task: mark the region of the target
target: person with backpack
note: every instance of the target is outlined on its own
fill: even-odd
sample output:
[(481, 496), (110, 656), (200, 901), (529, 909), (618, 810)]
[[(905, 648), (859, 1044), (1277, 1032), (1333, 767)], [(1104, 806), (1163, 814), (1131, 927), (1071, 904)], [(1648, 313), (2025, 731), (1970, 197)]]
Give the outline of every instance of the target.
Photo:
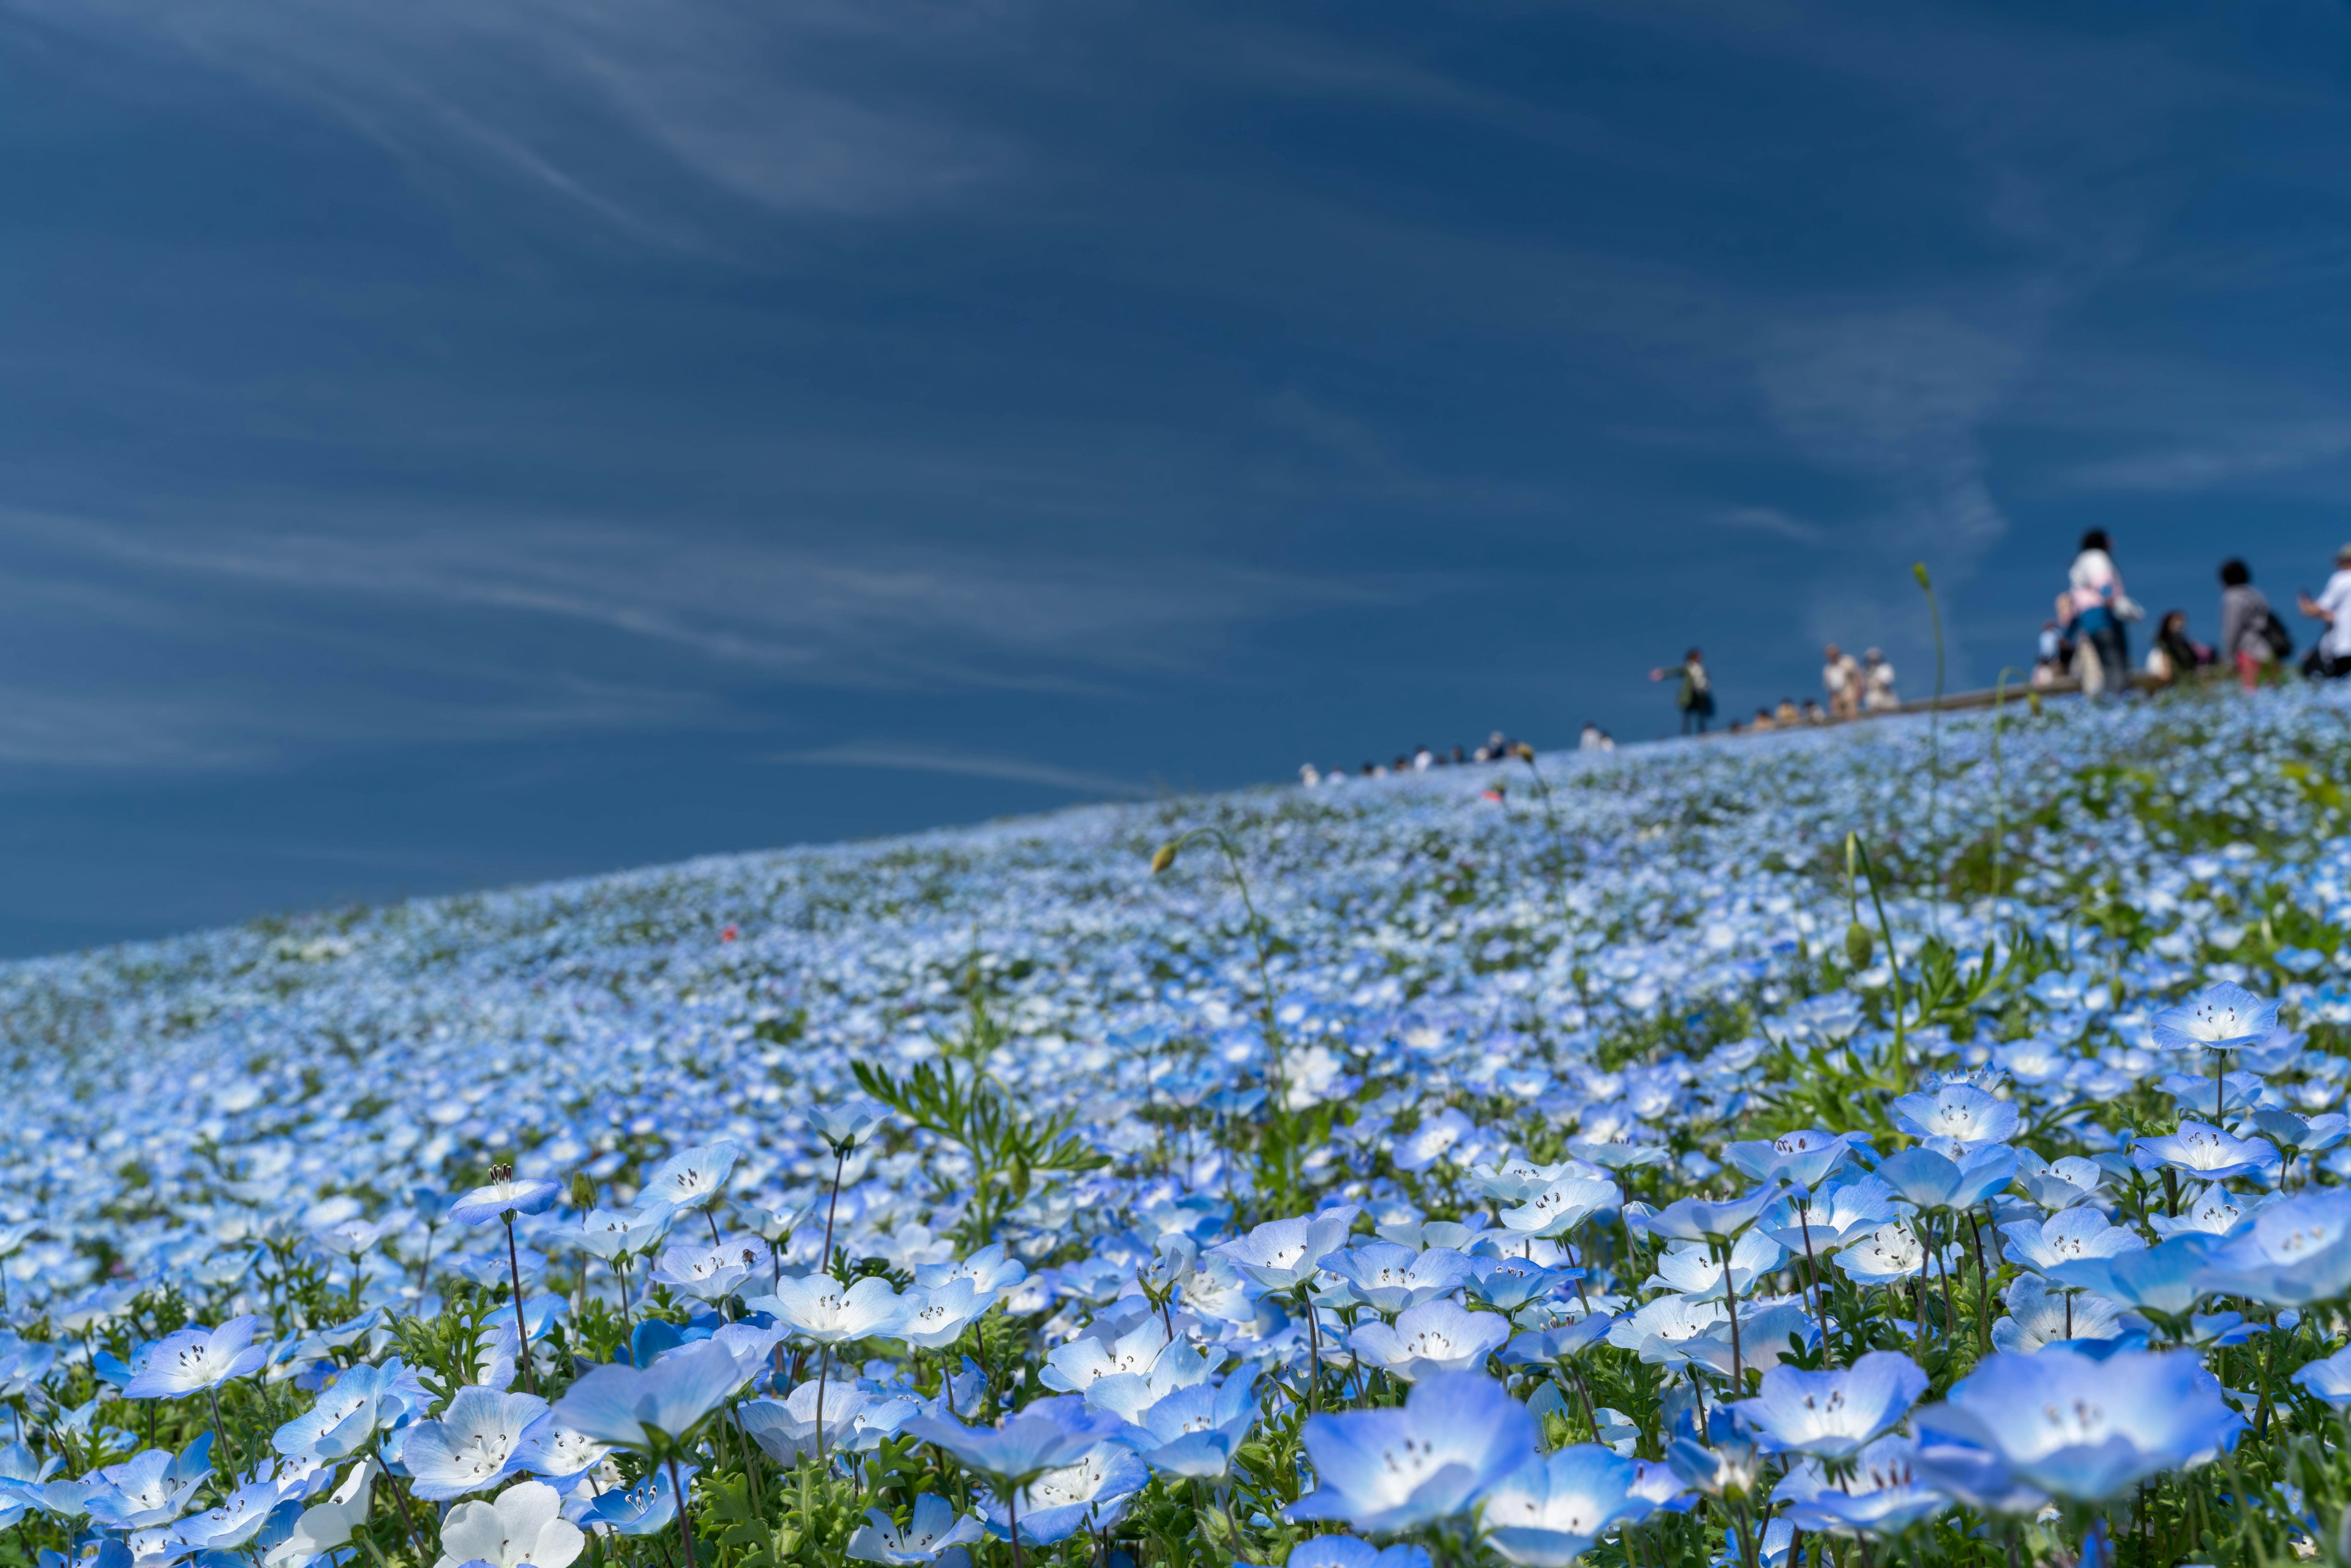
[(2222, 586), (2220, 653), (2233, 663), (2244, 691), (2252, 692), (2269, 669), (2292, 653), (2293, 641), (2260, 591), (2252, 586), (2249, 566), (2241, 559), (2232, 558), (2222, 564), (2218, 574)]
[(2068, 612), (2066, 629), (2075, 642), (2086, 644), (2094, 655), (2102, 679), (2093, 684), (2085, 671), (2084, 691), (2091, 695), (2103, 689), (2127, 692), (2130, 668), (2126, 624), (2144, 613), (2128, 597), (2112, 557), (2111, 538), (2104, 529), (2093, 528), (2084, 533), (2078, 552), (2069, 570), (2067, 589), (2058, 601)]
[(2303, 664), (2304, 672), (2311, 680), (2335, 679), (2351, 674), (2351, 544), (2346, 544), (2335, 552), (2335, 570), (2315, 599), (2306, 592), (2298, 593), (2298, 607), (2303, 616), (2321, 622), (2325, 629)]
[(1689, 649), (1682, 664), (1652, 669), (1649, 677), (1654, 683), (1677, 674), (1681, 677), (1676, 702), (1681, 716), (1681, 734), (1704, 734), (1715, 712), (1715, 701), (1699, 648)]

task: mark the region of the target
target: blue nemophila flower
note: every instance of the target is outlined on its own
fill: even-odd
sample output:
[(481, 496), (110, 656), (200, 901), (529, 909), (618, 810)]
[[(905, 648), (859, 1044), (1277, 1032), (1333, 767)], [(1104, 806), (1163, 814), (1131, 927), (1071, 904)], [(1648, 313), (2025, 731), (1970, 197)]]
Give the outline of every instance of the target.
[(595, 1497), (581, 1518), (581, 1522), (606, 1527), (623, 1536), (642, 1537), (667, 1530), (677, 1516), (677, 1485), (690, 1489), (697, 1468), (682, 1463), (656, 1468), (629, 1488), (607, 1490)]
[(1390, 1316), (1457, 1290), (1470, 1277), (1473, 1266), (1468, 1255), (1451, 1249), (1436, 1248), (1419, 1250), (1383, 1241), (1366, 1241), (1324, 1256), (1322, 1270), (1345, 1281), (1357, 1300)]
[(944, 1551), (978, 1542), (986, 1533), (980, 1521), (970, 1514), (958, 1515), (951, 1503), (935, 1494), (925, 1493), (915, 1499), (906, 1523), (900, 1524), (880, 1507), (866, 1510), (866, 1521), (852, 1534), (844, 1552), (851, 1560), (888, 1564), (893, 1568), (914, 1568), (934, 1562)]
[(1123, 1423), (1114, 1416), (1088, 1409), (1081, 1397), (1064, 1396), (1035, 1401), (994, 1427), (972, 1427), (945, 1417), (925, 1415), (907, 1421), (901, 1430), (921, 1441), (932, 1443), (970, 1469), (1016, 1489), (1051, 1469), (1068, 1466), (1099, 1444), (1119, 1434)]
[(1405, 1406), (1310, 1416), (1302, 1438), (1318, 1479), (1319, 1488), (1286, 1511), (1291, 1519), (1337, 1519), (1366, 1531), (1401, 1531), (1463, 1513), (1533, 1454), (1538, 1436), (1536, 1421), (1498, 1383), (1471, 1372), (1431, 1375), (1415, 1385)]
[(169, 1334), (153, 1347), (144, 1368), (132, 1376), (122, 1391), (125, 1398), (177, 1398), (218, 1389), (222, 1385), (256, 1373), (267, 1360), (269, 1347), (250, 1343), (264, 1321), (256, 1315), (248, 1314), (231, 1319), (214, 1328), (191, 1327)]
[(2351, 1133), (2351, 1118), (2338, 1112), (2307, 1116), (2283, 1108), (2257, 1109), (2252, 1115), (2253, 1124), (2283, 1147), (2305, 1155), (2324, 1152), (2345, 1141)]
[(350, 1543), (354, 1531), (366, 1521), (371, 1510), (372, 1486), (381, 1469), (372, 1457), (352, 1467), (326, 1500), (301, 1511), (283, 1539), (262, 1553), (263, 1568), (300, 1568)]
[(2015, 1179), (2034, 1203), (2044, 1209), (2058, 1210), (2094, 1197), (2102, 1189), (2109, 1173), (2095, 1161), (2080, 1155), (2067, 1155), (2052, 1163), (2031, 1150), (2019, 1148)]
[(2005, 1239), (2001, 1257), (2034, 1272), (2043, 1272), (2064, 1262), (2088, 1258), (2110, 1258), (2122, 1252), (2146, 1249), (2147, 1242), (2133, 1230), (2114, 1225), (2104, 1213), (2093, 1207), (2069, 1207), (2045, 1220), (2018, 1220), (1999, 1227)]
[(2262, 1207), (2245, 1228), (2213, 1249), (2208, 1256), (2206, 1281), (2211, 1291), (2279, 1306), (2303, 1306), (2351, 1295), (2351, 1191), (2337, 1189), (2301, 1192)]
[(2187, 1315), (2198, 1301), (2214, 1291), (2204, 1280), (2211, 1238), (2192, 1234), (2172, 1237), (2152, 1249), (2120, 1252), (2105, 1257), (2086, 1257), (2053, 1266), (2046, 1274), (2055, 1283), (2092, 1291), (2122, 1305), (2175, 1319)]
[(1879, 1350), (1863, 1354), (1848, 1368), (1812, 1373), (1781, 1364), (1765, 1373), (1757, 1396), (1732, 1405), (1766, 1451), (1794, 1451), (1834, 1459), (1855, 1454), (1898, 1423), (1928, 1386), (1927, 1375), (1907, 1355)]
[(1627, 1315), (1617, 1318), (1608, 1328), (1606, 1337), (1612, 1345), (1633, 1352), (1646, 1364), (1677, 1365), (1690, 1360), (1694, 1343), (1728, 1321), (1727, 1308), (1719, 1301), (1668, 1295), (1658, 1297)]
[(821, 1344), (834, 1344), (859, 1339), (893, 1334), (916, 1303), (896, 1293), (886, 1278), (866, 1277), (845, 1288), (833, 1276), (820, 1273), (781, 1281), (773, 1294), (750, 1299), (745, 1303), (753, 1310), (769, 1312), (796, 1336)]
[(280, 1455), (331, 1460), (350, 1457), (371, 1445), (378, 1430), (425, 1407), (430, 1398), (413, 1372), (396, 1356), (379, 1365), (360, 1365), (340, 1373), (320, 1394), (310, 1410), (276, 1429), (271, 1444)]
[(2294, 1375), (2293, 1381), (2302, 1385), (2314, 1396), (2338, 1410), (2351, 1408), (2351, 1346), (2346, 1346), (2327, 1357), (2306, 1364)]
[(1598, 1214), (1615, 1211), (1623, 1207), (1623, 1193), (1614, 1182), (1571, 1176), (1547, 1186), (1519, 1207), (1503, 1208), (1498, 1216), (1502, 1225), (1512, 1232), (1536, 1238), (1563, 1237)]
[(1201, 1382), (1174, 1389), (1130, 1419), (1130, 1429), (1120, 1437), (1150, 1469), (1171, 1476), (1212, 1479), (1227, 1474), (1234, 1452), (1256, 1423), (1259, 1413), (1252, 1379), (1237, 1374), (1218, 1386)]
[(1919, 1479), (1917, 1467), (1918, 1444), (1907, 1437), (1883, 1437), (1857, 1453), (1851, 1470), (1833, 1479), (1819, 1462), (1806, 1461), (1791, 1468), (1771, 1493), (1792, 1528), (1819, 1533), (1896, 1532), (1948, 1506), (1949, 1499)]
[(915, 1285), (924, 1290), (935, 1291), (967, 1279), (990, 1305), (999, 1294), (1027, 1279), (1028, 1270), (1017, 1258), (1008, 1257), (1005, 1244), (997, 1241), (956, 1262), (920, 1265), (915, 1271)]
[(1431, 1568), (1431, 1559), (1426, 1548), (1405, 1542), (1381, 1548), (1354, 1537), (1343, 1535), (1311, 1536), (1295, 1545), (1286, 1560), (1285, 1568)]
[(1864, 1176), (1851, 1182), (1833, 1183), (1813, 1192), (1792, 1190), (1768, 1210), (1757, 1228), (1793, 1256), (1802, 1257), (1809, 1250), (1815, 1259), (1863, 1238), (1897, 1217), (1892, 1187), (1874, 1176)]
[(2220, 1129), (2199, 1122), (2183, 1121), (2175, 1134), (2160, 1137), (2142, 1137), (2133, 1140), (2129, 1155), (2140, 1170), (2150, 1171), (2168, 1166), (2192, 1177), (2208, 1182), (2259, 1175), (2276, 1169), (2281, 1162), (2275, 1147), (2262, 1139), (2241, 1139)]
[(737, 1415), (745, 1431), (778, 1463), (789, 1469), (801, 1455), (817, 1453), (820, 1434), (824, 1450), (858, 1451), (871, 1449), (921, 1408), (914, 1399), (883, 1399), (852, 1383), (835, 1383), (827, 1387), (813, 1378), (794, 1387), (786, 1398), (751, 1400), (738, 1406)]
[(1348, 1344), (1364, 1364), (1407, 1381), (1417, 1381), (1429, 1375), (1481, 1369), (1487, 1357), (1510, 1338), (1509, 1319), (1493, 1312), (1471, 1312), (1453, 1301), (1440, 1299), (1422, 1303), (1399, 1314), (1393, 1325), (1378, 1321), (1359, 1323), (1348, 1336)]
[(2271, 1199), (2241, 1199), (2217, 1181), (2197, 1187), (2189, 1187), (2181, 1195), (2180, 1211), (2176, 1217), (2149, 1212), (2147, 1221), (2161, 1239), (2194, 1232), (2219, 1238), (2235, 1234), (2250, 1210), (2264, 1207)]
[(1716, 1201), (1692, 1197), (1680, 1198), (1647, 1217), (1641, 1223), (1651, 1234), (1669, 1239), (1714, 1242), (1729, 1241), (1748, 1228), (1780, 1197), (1782, 1189), (1776, 1183), (1761, 1186), (1740, 1198)]
[(1806, 1189), (1815, 1188), (1855, 1156), (1856, 1151), (1867, 1152), (1871, 1145), (1856, 1134), (1829, 1134), (1813, 1128), (1785, 1134), (1771, 1139), (1728, 1143), (1721, 1149), (1724, 1160), (1754, 1179), (1766, 1183), (1783, 1181)]
[(2231, 1113), (2247, 1111), (2261, 1103), (2267, 1084), (2262, 1075), (2247, 1071), (2227, 1072), (2217, 1084), (2211, 1076), (2188, 1073), (2165, 1074), (2158, 1087), (2171, 1097), (2181, 1114), (2211, 1117), (2217, 1113), (2223, 1120)]
[(664, 1160), (647, 1178), (638, 1198), (639, 1204), (660, 1203), (680, 1212), (706, 1207), (722, 1195), (728, 1177), (742, 1155), (740, 1145), (731, 1139), (722, 1139), (707, 1145), (682, 1150)]
[(1312, 1215), (1269, 1222), (1255, 1227), (1248, 1235), (1210, 1249), (1227, 1260), (1268, 1291), (1292, 1290), (1311, 1279), (1324, 1258), (1343, 1247), (1357, 1211), (1353, 1206), (1342, 1206)]
[(910, 1309), (904, 1312), (895, 1333), (908, 1343), (919, 1349), (941, 1350), (959, 1340), (965, 1329), (995, 1304), (993, 1295), (983, 1291), (967, 1277), (955, 1279), (935, 1288), (912, 1292), (903, 1299)]
[(1107, 1442), (1092, 1448), (1071, 1464), (1049, 1470), (988, 1501), (983, 1510), (990, 1535), (1032, 1546), (1051, 1546), (1082, 1531), (1114, 1530), (1133, 1497), (1150, 1482), (1149, 1469), (1127, 1449)]
[(747, 1378), (735, 1357), (724, 1345), (703, 1340), (676, 1349), (643, 1369), (609, 1364), (596, 1366), (571, 1385), (552, 1409), (552, 1420), (559, 1427), (619, 1447), (664, 1455), (742, 1386)]
[(208, 1432), (178, 1454), (158, 1449), (144, 1450), (123, 1462), (99, 1469), (90, 1479), (101, 1483), (87, 1491), (82, 1507), (102, 1529), (124, 1531), (146, 1529), (176, 1521), (195, 1491), (213, 1472), (209, 1456), (213, 1435)]
[(2035, 1352), (2054, 1343), (2075, 1342), (2075, 1348), (2087, 1348), (2077, 1342), (2104, 1342), (2120, 1339), (2129, 1326), (2135, 1349), (2144, 1347), (2146, 1324), (2134, 1319), (2127, 1326), (2116, 1303), (2100, 1296), (2051, 1285), (2038, 1274), (2020, 1274), (2007, 1288), (2005, 1300), (2009, 1312), (1991, 1324), (1991, 1341), (1996, 1349), (2020, 1353)]
[(2004, 1142), (2015, 1135), (2022, 1119), (2017, 1106), (1970, 1084), (1946, 1084), (1932, 1091), (1901, 1096), (1890, 1103), (1898, 1129), (1923, 1139), (1948, 1141), (1955, 1153)]
[(521, 1471), (517, 1452), (534, 1427), (548, 1418), (547, 1402), (528, 1395), (507, 1393), (470, 1385), (456, 1390), (439, 1419), (421, 1422), (404, 1430), (395, 1456), (413, 1478), (415, 1496), (429, 1500), (447, 1500), (499, 1485)]
[(575, 1524), (561, 1517), (562, 1500), (552, 1487), (538, 1481), (527, 1481), (507, 1490), (493, 1500), (459, 1503), (443, 1520), (440, 1531), (444, 1553), (435, 1568), (454, 1568), (478, 1562), (498, 1568), (567, 1568), (585, 1548), (585, 1535)]
[(1634, 1490), (1639, 1474), (1636, 1463), (1596, 1445), (1567, 1447), (1544, 1458), (1533, 1458), (1500, 1481), (1487, 1496), (1481, 1513), (1491, 1549), (1508, 1561), (1535, 1568), (1565, 1568), (1614, 1525), (1645, 1518), (1655, 1505)]
[(1656, 1258), (1656, 1271), (1645, 1283), (1645, 1288), (1665, 1288), (1683, 1296), (1720, 1298), (1729, 1291), (1743, 1296), (1761, 1280), (1780, 1269), (1788, 1255), (1777, 1241), (1759, 1230), (1750, 1230), (1730, 1249), (1728, 1269), (1715, 1246), (1705, 1243), (1686, 1243), (1663, 1250)]
[[(1896, 1222), (1883, 1226), (1865, 1238), (1839, 1250), (1834, 1264), (1859, 1286), (1891, 1286), (1928, 1270), (1931, 1257), (1909, 1223)], [(1946, 1267), (1957, 1265), (1958, 1248), (1948, 1249), (1941, 1263)]]
[[(1462, 1285), (1466, 1297), (1506, 1313), (1515, 1313), (1531, 1302), (1545, 1300), (1584, 1276), (1582, 1268), (1552, 1266), (1550, 1262), (1520, 1257), (1481, 1254), (1472, 1258), (1472, 1277)], [(1563, 1249), (1556, 1256), (1567, 1256)]]
[(852, 1102), (840, 1104), (821, 1104), (810, 1107), (806, 1113), (809, 1125), (824, 1138), (836, 1156), (844, 1156), (866, 1138), (867, 1134), (885, 1118), (887, 1113), (879, 1106), (864, 1103)]
[(1113, 1372), (1085, 1384), (1081, 1395), (1090, 1409), (1109, 1412), (1132, 1425), (1140, 1422), (1143, 1413), (1177, 1390), (1210, 1383), (1222, 1357), (1177, 1341), (1167, 1343), (1143, 1372)]
[(674, 1244), (664, 1250), (647, 1276), (650, 1282), (666, 1285), (678, 1291), (705, 1301), (722, 1302), (736, 1292), (751, 1273), (758, 1253), (738, 1242), (706, 1245), (695, 1241)]
[(1563, 1362), (1604, 1337), (1616, 1320), (1610, 1312), (1594, 1311), (1574, 1321), (1515, 1334), (1499, 1354), (1504, 1364), (1513, 1365), (1539, 1365)]
[(1071, 1341), (1050, 1351), (1038, 1380), (1046, 1386), (1065, 1393), (1081, 1393), (1100, 1380), (1118, 1375), (1147, 1375), (1171, 1342), (1165, 1328), (1157, 1317), (1145, 1317), (1115, 1341), (1089, 1336)]
[(2245, 1421), (2223, 1401), (2219, 1385), (2192, 1352), (2123, 1352), (2103, 1360), (2054, 1347), (2028, 1356), (1996, 1352), (1952, 1388), (1948, 1403), (1921, 1409), (1915, 1418), (1919, 1431), (1957, 1439), (1994, 1454), (2014, 1476), (2048, 1493), (2089, 1501), (2104, 1500), (2161, 1471), (2194, 1468), (2231, 1445)]
[(2155, 1042), (2163, 1049), (2231, 1051), (2260, 1044), (2277, 1028), (2278, 1003), (2262, 998), (2233, 983), (2223, 981), (2214, 983), (2187, 1001), (2158, 1011), (2150, 1021)]
[(548, 1211), (562, 1195), (559, 1185), (551, 1181), (507, 1176), (475, 1187), (450, 1206), (448, 1218), (459, 1223), (471, 1225), (496, 1221), (511, 1215), (534, 1215)]
[(2017, 1169), (2017, 1152), (2010, 1147), (1997, 1145), (1972, 1150), (1956, 1159), (1924, 1146), (1905, 1150), (1879, 1163), (1875, 1175), (1905, 1199), (1927, 1209), (1972, 1207), (2011, 1183)]
[(666, 1203), (640, 1204), (633, 1211), (592, 1210), (584, 1218), (577, 1241), (583, 1250), (609, 1264), (627, 1256), (648, 1253), (663, 1239), (677, 1211)]

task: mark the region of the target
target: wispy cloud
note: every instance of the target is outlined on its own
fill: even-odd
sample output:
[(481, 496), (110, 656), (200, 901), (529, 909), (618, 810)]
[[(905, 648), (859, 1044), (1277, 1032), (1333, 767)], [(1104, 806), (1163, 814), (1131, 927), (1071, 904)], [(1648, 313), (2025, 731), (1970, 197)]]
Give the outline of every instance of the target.
[(905, 742), (860, 741), (776, 754), (770, 760), (783, 764), (926, 772), (1035, 784), (1089, 796), (1139, 797), (1154, 793), (1149, 788), (1113, 776), (1011, 756)]
[(1384, 583), (1286, 573), (1186, 559), (1049, 556), (1010, 549), (984, 557), (940, 544), (891, 548), (501, 520), (475, 528), (350, 525), (338, 529), (237, 526), (159, 531), (88, 518), (0, 512), (0, 535), (60, 554), (179, 577), (241, 583), (288, 601), (370, 598), (518, 620), (550, 619), (676, 650), (759, 679), (845, 686), (1096, 686), (1123, 672), (1184, 668), (1243, 624), (1323, 607), (1387, 603), (1401, 591)]
[(2351, 416), (2316, 420), (2282, 420), (2229, 431), (2204, 430), (2199, 437), (2186, 437), (2177, 446), (2078, 466), (2066, 477), (2069, 486), (2087, 490), (2159, 493), (2207, 490), (2327, 465), (2351, 454)]
[(779, 214), (872, 215), (951, 202), (1000, 174), (1017, 157), (999, 131), (956, 114), (943, 94), (906, 89), (951, 61), (963, 68), (1019, 39), (1018, 11), (967, 10), (911, 0), (848, 4), (821, 0), (747, 9), (693, 0), (615, 0), (583, 5), (544, 0), (416, 0), (392, 6), (343, 5), (329, 0), (220, 0), (196, 7), (149, 0), (7, 0), (11, 7), (61, 27), (132, 38), (184, 54), (344, 121), (423, 172), (461, 166), (496, 172), (646, 236), (701, 247), (712, 238), (690, 193), (723, 197)]
[(1816, 525), (1793, 517), (1775, 507), (1749, 506), (1729, 508), (1715, 514), (1713, 520), (1721, 526), (1740, 530), (1765, 533), (1805, 544), (1818, 544), (1825, 538), (1825, 531)]

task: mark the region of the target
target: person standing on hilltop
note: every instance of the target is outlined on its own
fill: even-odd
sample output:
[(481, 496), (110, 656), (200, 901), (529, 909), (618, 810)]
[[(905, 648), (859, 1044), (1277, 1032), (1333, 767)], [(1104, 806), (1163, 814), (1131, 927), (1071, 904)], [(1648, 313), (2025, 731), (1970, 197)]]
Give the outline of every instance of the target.
[(2298, 608), (2304, 616), (2324, 622), (2324, 631), (2301, 667), (2311, 680), (2335, 679), (2351, 674), (2351, 544), (2346, 544), (2335, 553), (2335, 570), (2315, 599), (2306, 592), (2297, 593)]
[(2093, 695), (2099, 689), (2128, 690), (2130, 666), (2126, 623), (2143, 613), (2126, 593), (2111, 554), (2111, 539), (2103, 528), (2086, 530), (2068, 573), (2068, 587), (2059, 601), (2070, 611), (2069, 626), (2077, 643), (2085, 643), (2095, 655), (2100, 679), (2095, 687), (2085, 670), (2084, 690)]
[(1863, 693), (1862, 673), (1860, 664), (1834, 643), (1823, 648), (1823, 685), (1826, 695), (1829, 717), (1839, 722), (1858, 717)]
[(1700, 649), (1692, 647), (1680, 665), (1655, 668), (1648, 676), (1654, 683), (1678, 674), (1680, 680), (1676, 702), (1681, 716), (1681, 734), (1705, 734), (1715, 711), (1715, 702)]
[(1896, 671), (1879, 649), (1873, 647), (1866, 651), (1862, 667), (1863, 706), (1866, 711), (1874, 713), (1896, 711), (1901, 706), (1896, 688)]
[(2291, 647), (2279, 649), (2271, 633), (2275, 619), (2263, 593), (2252, 586), (2250, 569), (2242, 559), (2233, 558), (2221, 564), (2218, 576), (2222, 586), (2220, 653), (2233, 664), (2243, 689), (2250, 694), (2261, 683), (2270, 666)]

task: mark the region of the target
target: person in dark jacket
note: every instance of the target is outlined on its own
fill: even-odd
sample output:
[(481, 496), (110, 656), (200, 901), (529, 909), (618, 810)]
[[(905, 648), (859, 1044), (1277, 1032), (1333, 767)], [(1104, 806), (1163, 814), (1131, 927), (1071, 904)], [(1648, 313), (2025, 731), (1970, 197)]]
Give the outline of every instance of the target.
[(2268, 633), (2271, 612), (2266, 598), (2252, 583), (2250, 569), (2241, 559), (2231, 559), (2222, 563), (2218, 575), (2222, 585), (2220, 656), (2233, 664), (2244, 691), (2253, 691), (2275, 656)]

